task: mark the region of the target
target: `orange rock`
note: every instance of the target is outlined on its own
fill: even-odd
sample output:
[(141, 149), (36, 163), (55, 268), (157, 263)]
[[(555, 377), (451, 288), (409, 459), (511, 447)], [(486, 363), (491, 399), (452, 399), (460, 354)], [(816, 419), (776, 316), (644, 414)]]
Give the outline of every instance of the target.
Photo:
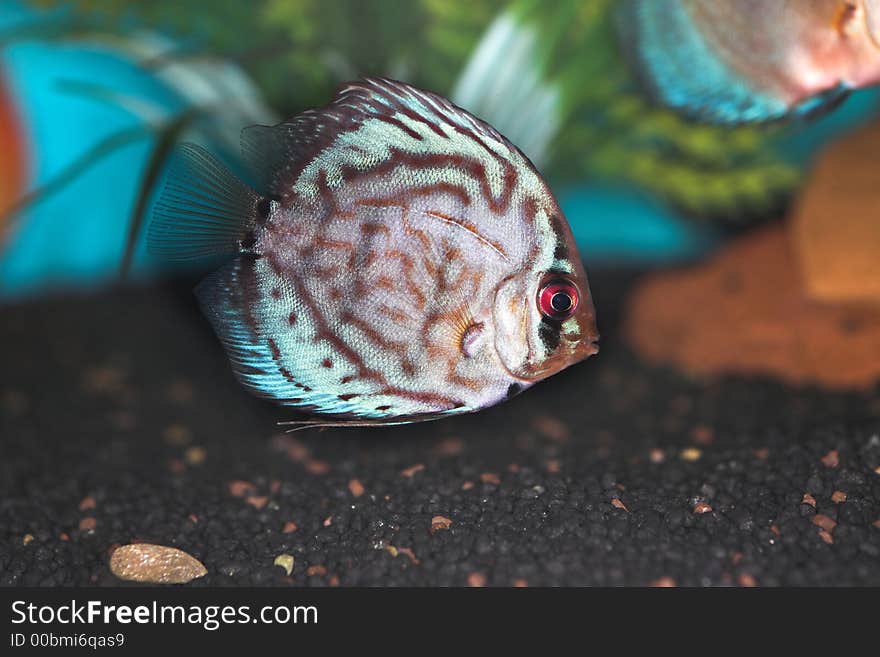
[(731, 373), (772, 375), (791, 383), (817, 383), (834, 388), (866, 388), (880, 378), (880, 307), (844, 307), (821, 304), (805, 297), (788, 238), (780, 225), (758, 230), (734, 242), (704, 264), (682, 270), (652, 275), (636, 288), (630, 299), (624, 331), (634, 350), (648, 361), (673, 365), (699, 375), (717, 375)]
[(808, 295), (815, 300), (829, 302), (865, 302), (880, 305), (880, 223), (877, 210), (880, 206), (880, 185), (878, 181), (877, 154), (880, 149), (880, 121), (860, 130), (830, 146), (818, 160), (800, 199), (793, 217), (792, 238)]
[(185, 583), (205, 575), (207, 571), (202, 563), (190, 555), (176, 548), (150, 544), (129, 544), (116, 549), (111, 556), (110, 569), (116, 577), (125, 580), (160, 584)]

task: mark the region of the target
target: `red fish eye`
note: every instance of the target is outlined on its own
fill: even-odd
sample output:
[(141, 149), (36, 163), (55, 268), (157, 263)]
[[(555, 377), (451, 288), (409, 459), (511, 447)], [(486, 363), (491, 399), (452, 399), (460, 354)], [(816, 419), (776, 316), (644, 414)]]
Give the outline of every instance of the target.
[(543, 287), (538, 295), (539, 308), (544, 316), (558, 320), (563, 320), (572, 316), (577, 309), (579, 298), (577, 289), (572, 283), (565, 281), (552, 281)]

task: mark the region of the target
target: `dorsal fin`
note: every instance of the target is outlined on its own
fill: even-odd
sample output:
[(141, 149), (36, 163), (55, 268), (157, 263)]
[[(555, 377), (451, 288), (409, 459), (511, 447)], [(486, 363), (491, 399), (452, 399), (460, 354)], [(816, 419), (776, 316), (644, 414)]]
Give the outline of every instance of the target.
[(442, 97), (416, 88), (408, 84), (379, 77), (370, 77), (341, 86), (332, 102), (323, 108), (309, 110), (274, 126), (256, 125), (244, 128), (241, 135), (241, 144), (243, 155), (257, 182), (261, 192), (276, 196), (284, 196), (283, 182), (290, 181), (293, 172), (331, 146), (340, 134), (356, 130), (371, 117), (401, 115), (430, 127), (440, 134), (445, 134), (446, 126), (467, 131), (482, 138), (502, 143), (512, 150), (520, 151), (488, 124)]

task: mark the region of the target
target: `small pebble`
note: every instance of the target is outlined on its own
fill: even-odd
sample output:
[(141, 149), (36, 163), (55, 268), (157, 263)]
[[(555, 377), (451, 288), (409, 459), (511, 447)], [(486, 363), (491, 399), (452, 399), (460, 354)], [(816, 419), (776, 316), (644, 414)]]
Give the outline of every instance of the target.
[(284, 525), (282, 529), (282, 533), (288, 534), (297, 531), (298, 527), (296, 523), (291, 521), (287, 521)]
[(690, 462), (694, 462), (700, 459), (702, 455), (701, 449), (690, 447), (682, 450), (680, 454), (681, 458), (686, 461)]
[(26, 546), (34, 540), (34, 536), (31, 534), (27, 534), (23, 536), (22, 541), (22, 545)]
[(533, 422), (534, 428), (543, 436), (551, 440), (558, 442), (564, 442), (570, 437), (570, 430), (566, 424), (557, 418), (550, 416), (537, 416)]
[(236, 497), (245, 497), (245, 496), (256, 492), (256, 486), (248, 481), (238, 480), (229, 482), (228, 487), (230, 494)]
[(431, 533), (441, 530), (448, 530), (453, 523), (451, 519), (443, 516), (437, 515), (432, 518), (431, 523)]
[(82, 531), (94, 531), (97, 525), (97, 519), (93, 517), (85, 517), (80, 520), (79, 525), (79, 529)]
[(845, 502), (847, 498), (847, 493), (838, 490), (833, 492), (831, 498), (834, 503), (840, 503)]
[(826, 467), (830, 468), (834, 468), (838, 467), (839, 463), (839, 454), (837, 450), (831, 450), (824, 456), (821, 459), (822, 464)]
[(500, 485), (501, 481), (499, 476), (496, 474), (487, 472), (480, 475), (480, 480), (484, 483), (495, 485)]
[(78, 507), (80, 511), (90, 510), (96, 508), (96, 501), (92, 496), (88, 496), (83, 498), (79, 504)]
[(199, 560), (177, 548), (144, 543), (124, 545), (114, 550), (110, 560), (110, 570), (118, 579), (157, 584), (184, 584), (207, 574), (207, 569)]
[(365, 491), (363, 484), (357, 479), (353, 479), (349, 481), (348, 486), (349, 490), (353, 496), (357, 498), (362, 496)]
[(184, 461), (190, 465), (201, 465), (206, 460), (207, 452), (205, 448), (198, 446), (194, 446), (188, 448), (184, 453)]
[(740, 586), (749, 588), (757, 586), (757, 582), (753, 575), (747, 573), (743, 573), (738, 577), (738, 581)]
[(804, 493), (801, 504), (806, 504), (812, 506), (814, 509), (816, 506), (816, 500), (812, 495), (808, 493)]
[(677, 585), (676, 581), (671, 577), (665, 576), (653, 581), (650, 585), (653, 587), (668, 588), (676, 587)]
[(467, 580), (468, 586), (473, 587), (484, 587), (486, 584), (486, 577), (481, 573), (477, 572), (473, 572), (468, 575)]
[(417, 473), (422, 471), (426, 468), (424, 464), (419, 463), (403, 470), (402, 470), (400, 474), (405, 477), (409, 478), (413, 477)]
[(245, 501), (256, 509), (260, 510), (265, 507), (268, 502), (269, 498), (266, 496), (259, 496), (251, 495), (246, 498)]
[(826, 544), (833, 544), (834, 540), (831, 533), (823, 529), (818, 531), (819, 535)]
[(162, 435), (166, 443), (175, 446), (182, 446), (190, 442), (192, 438), (192, 434), (188, 428), (181, 424), (172, 424), (165, 428)]
[(292, 573), (295, 563), (295, 559), (293, 555), (287, 554), (279, 554), (274, 560), (274, 565), (283, 568), (288, 576)]
[(621, 509), (629, 513), (629, 510), (623, 502), (623, 501), (617, 498), (612, 498), (611, 505), (616, 508)]
[(828, 516), (823, 514), (817, 514), (812, 517), (811, 522), (824, 530), (829, 532), (833, 531), (837, 524), (838, 523)]
[(331, 470), (330, 466), (327, 462), (315, 459), (308, 459), (305, 464), (305, 468), (310, 474), (317, 475), (322, 475), (326, 474)]
[(707, 513), (712, 512), (712, 507), (708, 504), (704, 502), (700, 502), (695, 505), (693, 509), (693, 513), (698, 514), (703, 514)]

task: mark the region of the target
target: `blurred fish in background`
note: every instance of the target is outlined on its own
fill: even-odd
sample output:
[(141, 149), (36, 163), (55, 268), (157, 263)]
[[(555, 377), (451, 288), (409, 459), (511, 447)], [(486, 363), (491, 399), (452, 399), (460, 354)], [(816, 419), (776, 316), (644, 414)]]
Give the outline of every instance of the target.
[(810, 117), (832, 110), (854, 90), (880, 83), (880, 0), (812, 0), (797, 2), (770, 0), (628, 0), (622, 3), (617, 22), (640, 74), (663, 104), (702, 120), (721, 123), (759, 122), (790, 117)]
[(155, 274), (165, 267), (145, 254), (143, 220), (161, 183), (172, 148), (183, 139), (201, 143), (236, 170), (240, 128), (255, 123), (269, 124), (323, 102), (340, 82), (364, 75), (391, 76), (443, 94), (492, 124), (526, 152), (554, 187), (583, 254), (592, 263), (665, 263), (700, 256), (735, 227), (778, 216), (802, 178), (804, 168), (820, 144), (878, 113), (880, 97), (875, 91), (854, 93), (840, 108), (818, 121), (767, 125), (709, 125), (694, 122), (677, 109), (659, 105), (635, 60), (623, 27), (629, 2), (564, 0), (549, 4), (533, 0), (415, 0), (404, 5), (394, 0), (254, 0), (202, 0), (129, 3), (118, 0), (13, 0), (0, 7), (0, 62), (24, 151), (18, 158), (19, 193), (0, 217), (9, 238), (0, 258), (0, 298), (64, 286), (108, 283), (129, 269), (137, 278)]
[[(708, 243), (695, 237), (719, 234), (712, 227), (737, 227), (780, 214), (800, 180), (812, 154), (826, 141), (874, 116), (880, 108), (880, 95), (875, 89), (855, 95), (837, 111), (819, 121), (769, 125), (715, 125), (695, 122), (674, 107), (664, 106), (645, 88), (643, 71), (633, 67), (632, 49), (645, 45), (632, 35), (635, 17), (646, 23), (659, 18), (661, 6), (670, 2), (597, 0), (593, 2), (561, 1), (549, 7), (537, 0), (516, 0), (492, 23), (469, 60), (452, 94), (454, 100), (492, 123), (524, 148), (539, 167), (549, 167), (550, 176), (574, 182), (560, 199), (587, 254), (598, 248), (616, 259), (637, 257), (641, 260), (694, 255), (694, 247)], [(687, 52), (668, 55), (680, 63), (690, 56), (692, 66), (681, 77), (700, 78), (704, 61)], [(777, 11), (791, 4), (780, 0), (767, 0)], [(756, 24), (768, 17), (759, 13), (750, 15)], [(743, 16), (751, 3), (735, 4)], [(686, 220), (703, 219), (701, 227)], [(665, 52), (657, 61), (669, 62)]]

